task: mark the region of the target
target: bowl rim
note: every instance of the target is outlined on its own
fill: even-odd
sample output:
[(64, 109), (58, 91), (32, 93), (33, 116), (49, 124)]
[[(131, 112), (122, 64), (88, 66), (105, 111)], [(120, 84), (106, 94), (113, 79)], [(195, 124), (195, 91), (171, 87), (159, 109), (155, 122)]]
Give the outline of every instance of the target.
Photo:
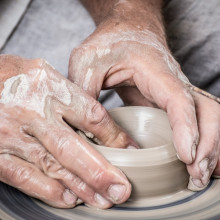
[[(123, 155), (124, 163), (122, 162), (120, 163), (125, 165), (128, 161), (134, 162), (135, 160), (135, 165), (138, 166), (152, 166), (152, 164), (156, 165), (167, 164), (168, 162), (172, 162), (176, 160), (178, 160), (177, 153), (173, 143), (172, 140), (168, 143), (153, 147), (148, 148), (136, 149), (127, 149), (108, 147), (103, 145), (99, 145), (95, 143), (88, 137), (87, 137), (83, 131), (78, 130), (77, 133), (88, 143), (93, 147), (100, 153), (108, 160), (113, 164), (117, 162), (118, 163), (119, 162), (119, 158), (117, 158), (118, 154)], [(150, 107), (138, 106), (123, 106), (125, 107), (120, 107), (114, 108), (109, 110), (109, 113), (113, 112), (124, 111), (131, 109), (146, 110), (152, 112), (156, 114), (158, 113), (162, 114), (167, 115), (166, 112), (160, 109)], [(136, 158), (139, 158), (139, 161), (136, 160)]]

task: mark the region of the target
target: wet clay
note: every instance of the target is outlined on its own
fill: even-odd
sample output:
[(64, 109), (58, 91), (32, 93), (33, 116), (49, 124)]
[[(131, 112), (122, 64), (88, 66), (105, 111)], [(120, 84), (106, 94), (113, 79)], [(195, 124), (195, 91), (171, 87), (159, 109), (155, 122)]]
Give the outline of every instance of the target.
[(143, 107), (125, 107), (112, 110), (109, 112), (112, 117), (139, 145), (142, 149), (125, 149), (111, 148), (98, 145), (93, 142), (82, 133), (80, 131), (80, 135), (99, 151), (106, 159), (119, 168), (125, 173), (132, 185), (132, 193), (128, 203), (132, 203), (137, 204), (139, 200), (162, 196), (178, 192), (186, 189), (188, 184), (189, 178), (185, 165), (178, 158), (172, 142), (172, 133), (166, 113), (159, 109)]
[[(139, 149), (123, 149), (109, 148), (95, 144), (80, 131), (80, 135), (84, 138), (108, 159), (113, 164), (119, 167), (127, 175), (133, 186), (131, 198), (124, 204), (119, 205), (107, 210), (98, 210), (84, 205), (80, 205), (72, 209), (55, 209), (37, 200), (33, 200), (19, 192), (13, 194), (13, 189), (5, 185), (0, 186), (0, 216), (5, 220), (9, 220), (13, 219), (6, 213), (13, 213), (15, 209), (22, 214), (25, 212), (29, 216), (36, 216), (39, 220), (43, 214), (44, 219), (63, 219), (98, 220), (109, 219), (125, 220), (167, 219), (183, 220), (188, 219), (220, 219), (220, 180), (212, 179), (205, 190), (198, 192), (193, 192), (187, 189), (188, 176), (184, 164), (178, 160), (172, 141), (172, 134), (167, 117), (165, 112), (157, 109), (141, 107), (125, 107), (112, 110), (110, 112), (115, 121), (123, 127), (139, 144), (143, 148)], [(9, 207), (4, 201), (10, 200)], [(5, 205), (1, 205), (3, 200)], [(92, 134), (88, 134), (92, 138)]]

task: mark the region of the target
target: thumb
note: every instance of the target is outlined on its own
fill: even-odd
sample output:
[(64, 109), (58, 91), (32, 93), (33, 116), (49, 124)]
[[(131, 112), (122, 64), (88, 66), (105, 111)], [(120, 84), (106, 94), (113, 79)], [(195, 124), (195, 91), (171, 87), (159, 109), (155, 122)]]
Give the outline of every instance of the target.
[(69, 62), (68, 77), (71, 81), (78, 85), (81, 88), (88, 94), (94, 98), (97, 99), (99, 95), (104, 80), (105, 74), (109, 70), (110, 66), (107, 59), (100, 58), (100, 54), (97, 51), (96, 47), (88, 46), (86, 47), (80, 47), (73, 50), (70, 56)]
[[(105, 109), (101, 104), (86, 93), (78, 88), (78, 91), (72, 94), (74, 102), (70, 105), (70, 109), (65, 107), (62, 110), (63, 114), (63, 118), (71, 125), (85, 132), (90, 138), (95, 138), (95, 142), (111, 147), (126, 148), (133, 146), (134, 148), (138, 148), (138, 145), (133, 141), (129, 135), (124, 132), (123, 129), (118, 126), (113, 120)], [(80, 112), (75, 105), (77, 102), (77, 106), (81, 106)]]

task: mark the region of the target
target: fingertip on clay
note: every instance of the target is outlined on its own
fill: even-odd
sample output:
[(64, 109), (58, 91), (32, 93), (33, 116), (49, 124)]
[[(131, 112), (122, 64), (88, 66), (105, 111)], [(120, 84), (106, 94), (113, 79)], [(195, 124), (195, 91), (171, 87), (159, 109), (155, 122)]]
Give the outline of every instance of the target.
[(207, 185), (209, 184), (209, 180), (208, 183), (205, 185), (203, 185), (202, 181), (200, 179), (192, 178), (190, 175), (188, 186), (187, 188), (192, 191), (200, 191), (207, 187)]

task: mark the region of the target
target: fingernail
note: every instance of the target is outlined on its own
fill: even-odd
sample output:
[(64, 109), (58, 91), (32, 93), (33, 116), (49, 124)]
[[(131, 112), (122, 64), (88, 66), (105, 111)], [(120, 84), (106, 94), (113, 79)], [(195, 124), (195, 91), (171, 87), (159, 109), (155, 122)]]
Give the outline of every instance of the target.
[(131, 145), (130, 145), (126, 148), (129, 149), (137, 149), (137, 148)]
[(203, 188), (204, 186), (201, 180), (199, 179), (193, 179), (192, 177), (192, 184), (193, 182), (194, 186), (197, 186), (199, 188)]
[(101, 206), (104, 207), (109, 205), (111, 203), (99, 194), (97, 192), (94, 197), (94, 198), (96, 202), (97, 203)]
[(64, 202), (68, 205), (74, 205), (76, 201), (76, 196), (73, 192), (68, 189), (66, 189), (63, 194), (63, 198)]
[(124, 185), (118, 184), (114, 184), (116, 185), (111, 185), (108, 190), (108, 193), (111, 199), (114, 203), (116, 203), (122, 200), (124, 196), (126, 191), (126, 187)]
[(207, 185), (204, 185), (200, 179), (196, 179), (195, 177), (195, 179), (190, 176), (188, 187), (188, 189), (192, 190), (193, 191), (200, 191), (204, 189)]
[(203, 159), (199, 164), (200, 170), (201, 168), (202, 173), (205, 173), (208, 168), (209, 159), (207, 158)]

